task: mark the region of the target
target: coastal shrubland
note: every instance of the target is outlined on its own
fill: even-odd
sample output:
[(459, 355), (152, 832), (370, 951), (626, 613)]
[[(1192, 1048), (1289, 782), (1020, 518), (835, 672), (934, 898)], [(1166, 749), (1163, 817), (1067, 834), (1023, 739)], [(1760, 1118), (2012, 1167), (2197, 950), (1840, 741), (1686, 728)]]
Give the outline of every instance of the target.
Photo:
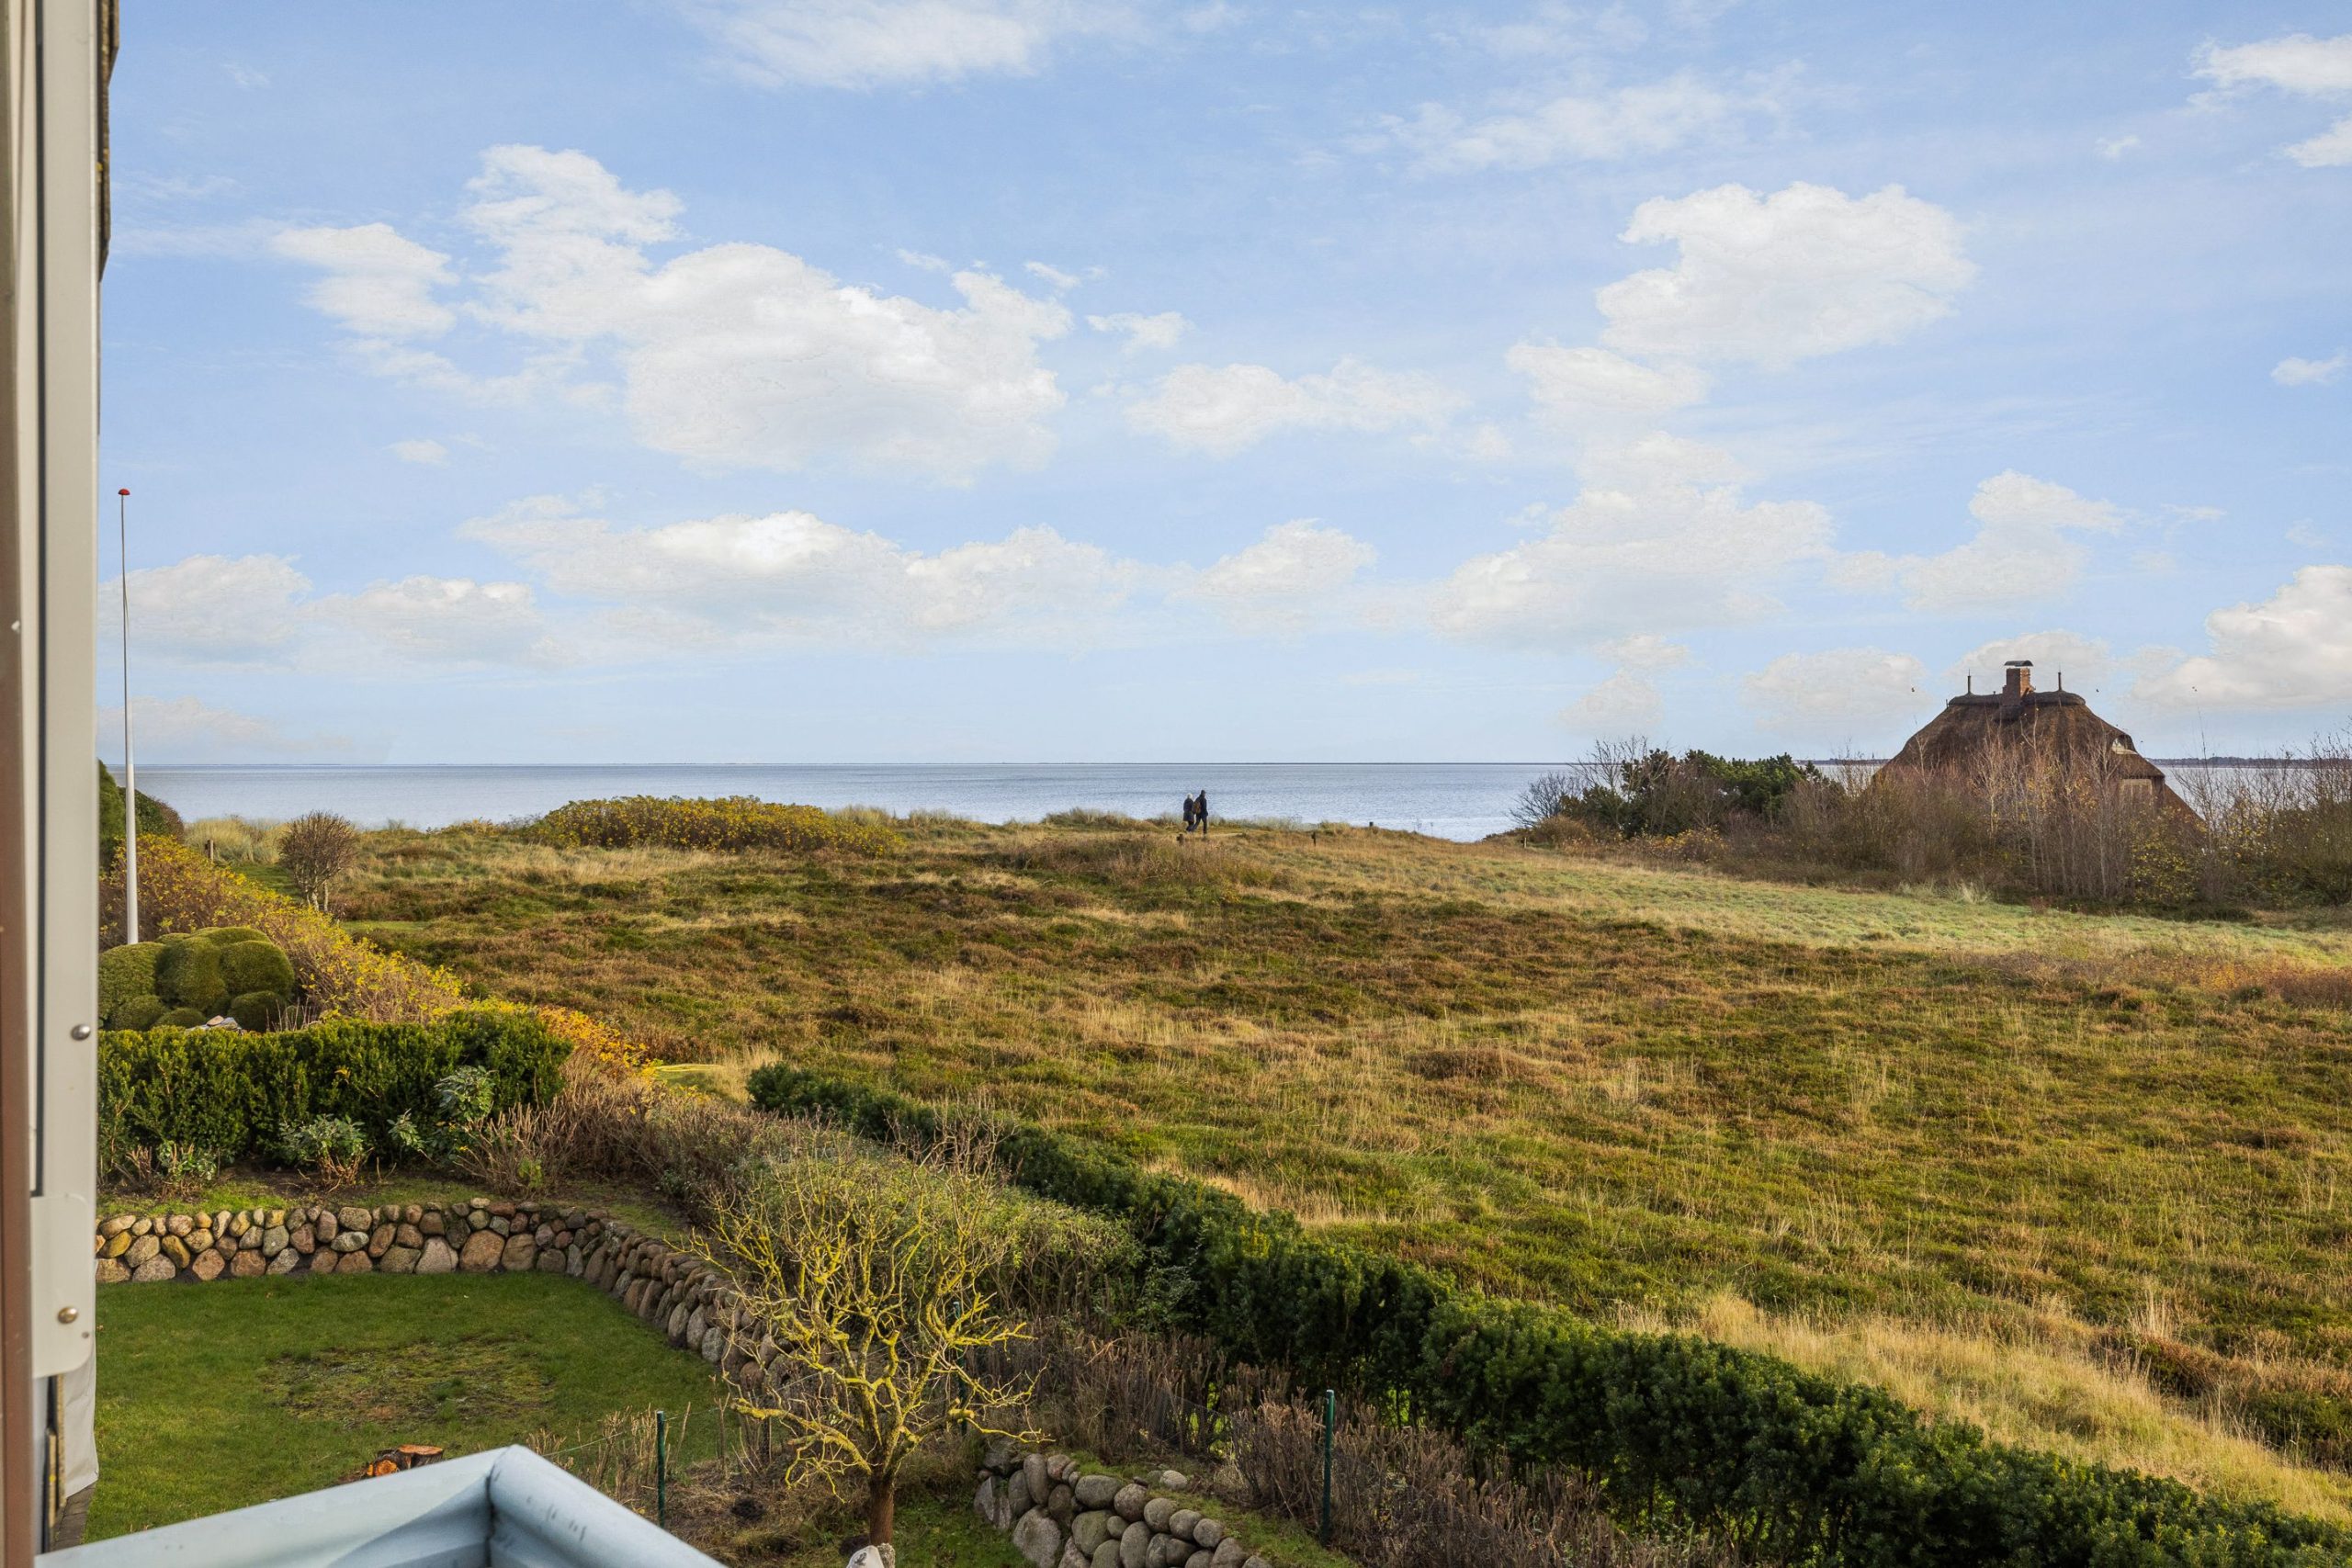
[(2081, 905), (2243, 916), (2252, 909), (2352, 906), (2352, 732), (2268, 761), (2235, 762), (2225, 771), (2179, 769), (2172, 778), (2191, 809), (2135, 798), (2118, 789), (2110, 753), (2038, 758), (1995, 746), (1966, 773), (1877, 776), (1871, 764), (1803, 764), (1787, 756), (1735, 761), (1695, 750), (1678, 756), (1637, 740), (1600, 744), (1585, 764), (1539, 776), (1513, 808), (1525, 842), (1596, 852), (1616, 846), (1631, 857), (1667, 863), (1706, 863), (1743, 875), (1883, 886), (1929, 882)]
[(683, 850), (801, 852), (841, 851), (867, 855), (887, 852), (899, 845), (899, 835), (866, 813), (830, 813), (812, 807), (775, 804), (750, 796), (696, 799), (644, 795), (571, 802), (520, 829), (537, 840), (560, 848), (624, 848), (656, 845)]
[[(1364, 829), (1238, 830), (1182, 848), (1152, 825), (1006, 828), (927, 824), (889, 858), (555, 849), (496, 833), (374, 833), (345, 905), (367, 931), (498, 996), (576, 1007), (677, 1062), (782, 1056), (832, 1076), (1029, 1115), (1155, 1169), (1183, 1172), (1340, 1239), (1610, 1324), (1630, 1316), (1777, 1347), (1802, 1364), (1896, 1385), (1923, 1410), (1976, 1420), (2021, 1443), (2342, 1518), (2349, 1490), (2330, 1464), (2352, 1337), (2335, 1311), (2352, 1216), (2339, 1079), (2352, 1055), (2352, 931), (2301, 914), (2220, 923), (2036, 908), (1960, 890), (1811, 887), (1510, 841), (1463, 846)], [(2005, 1344), (2036, 1348), (2032, 1379), (2002, 1382), (1978, 1371)]]

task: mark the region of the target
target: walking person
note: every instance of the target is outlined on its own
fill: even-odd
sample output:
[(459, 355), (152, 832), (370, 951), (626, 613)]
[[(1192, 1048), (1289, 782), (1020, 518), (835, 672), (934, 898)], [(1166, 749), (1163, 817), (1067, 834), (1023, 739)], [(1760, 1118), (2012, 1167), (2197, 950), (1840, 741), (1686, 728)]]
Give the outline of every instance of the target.
[(1187, 795), (1182, 801), (1182, 834), (1188, 837), (1193, 829), (1196, 820), (1196, 805), (1193, 796)]
[(1209, 805), (1204, 788), (1197, 795), (1193, 803), (1199, 829), (1204, 840), (1209, 834)]

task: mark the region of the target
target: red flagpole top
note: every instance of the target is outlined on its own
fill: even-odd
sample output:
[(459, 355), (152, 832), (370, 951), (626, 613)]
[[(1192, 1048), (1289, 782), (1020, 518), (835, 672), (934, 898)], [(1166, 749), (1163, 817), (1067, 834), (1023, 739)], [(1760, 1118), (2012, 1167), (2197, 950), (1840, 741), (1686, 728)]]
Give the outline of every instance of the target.
[(126, 488), (119, 490), (118, 495), (126, 497), (131, 492)]

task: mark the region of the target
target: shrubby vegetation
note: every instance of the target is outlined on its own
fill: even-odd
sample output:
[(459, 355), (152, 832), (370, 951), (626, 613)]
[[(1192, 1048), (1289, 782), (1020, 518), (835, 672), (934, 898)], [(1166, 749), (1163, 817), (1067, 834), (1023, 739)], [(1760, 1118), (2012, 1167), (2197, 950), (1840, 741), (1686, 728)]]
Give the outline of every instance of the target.
[(142, 1030), (154, 1026), (191, 1027), (225, 1014), (247, 1031), (277, 1028), (294, 1001), (297, 977), (285, 952), (253, 927), (220, 927), (117, 947), (100, 955), (99, 1002), (102, 1026), (116, 1030)]
[[(356, 1161), (342, 1128), (318, 1125), (322, 1118), (356, 1128), (364, 1151), (397, 1155), (402, 1146), (395, 1127), (441, 1130), (554, 1099), (570, 1047), (520, 1009), (472, 1009), (448, 1012), (426, 1024), (382, 1024), (346, 1021), (267, 1034), (168, 1028), (101, 1033), (97, 1058), (101, 1169), (116, 1177), (201, 1161), (217, 1168), (245, 1159), (271, 1159), (316, 1167), (322, 1151)], [(455, 1122), (444, 1086), (478, 1072), (480, 1105), (467, 1100)]]
[(1992, 750), (1968, 776), (1874, 777), (1866, 766), (1821, 769), (1784, 756), (1741, 761), (1694, 750), (1677, 756), (1636, 741), (1602, 744), (1581, 768), (1543, 775), (1521, 795), (1513, 813), (1532, 842), (1631, 840), (1646, 852), (1749, 874), (1815, 882), (1838, 877), (1970, 885), (2017, 897), (2165, 908), (2324, 906), (2352, 904), (2352, 735), (2317, 741), (2302, 754), (2206, 776), (2187, 773), (2174, 779), (2203, 820), (2124, 795), (2097, 759), (2063, 765)]
[(325, 910), (334, 884), (350, 871), (357, 855), (358, 832), (347, 819), (331, 813), (311, 811), (287, 823), (279, 838), (275, 863), (296, 890), (313, 909)]
[[(386, 1021), (421, 1021), (450, 1010), (460, 1002), (454, 979), (404, 957), (386, 953), (350, 935), (324, 913), (263, 887), (209, 861), (201, 852), (177, 840), (142, 838), (140, 876), (141, 919), (148, 931), (184, 934), (221, 927), (243, 928), (277, 945), (289, 962), (303, 998), (317, 1013)], [(122, 869), (119, 860), (101, 887), (101, 931), (121, 930)]]
[(900, 847), (899, 835), (865, 813), (832, 814), (812, 807), (770, 803), (750, 796), (697, 799), (631, 796), (572, 802), (548, 814), (525, 829), (531, 837), (560, 848), (621, 848), (648, 845), (702, 851), (774, 850), (790, 852), (841, 851), (868, 854), (887, 852)]
[[(1175, 1323), (1209, 1336), (1230, 1356), (1338, 1382), (1527, 1467), (1564, 1466), (1599, 1480), (1620, 1513), (1648, 1523), (1695, 1526), (1764, 1559), (1880, 1568), (2026, 1563), (2207, 1568), (2318, 1568), (2352, 1553), (2352, 1533), (2259, 1506), (2212, 1502), (2175, 1483), (1990, 1443), (1966, 1423), (1930, 1424), (1878, 1391), (1809, 1375), (1783, 1362), (1690, 1337), (1608, 1329), (1549, 1307), (1487, 1298), (1421, 1266), (1307, 1233), (1285, 1214), (1261, 1213), (1197, 1182), (1147, 1172), (1092, 1144), (1025, 1126), (1005, 1133), (1000, 1151), (1023, 1185), (1054, 1200), (1117, 1217), (1134, 1231)], [(831, 1112), (869, 1134), (922, 1140), (945, 1132), (939, 1114), (912, 1100), (776, 1066), (752, 1075), (754, 1103), (785, 1113)]]
[[(105, 763), (99, 762), (97, 784), (99, 806), (99, 865), (112, 865), (121, 850), (124, 840), (126, 802), (123, 789)], [(184, 836), (186, 827), (179, 814), (171, 807), (142, 790), (139, 796), (139, 828), (142, 841), (151, 837), (178, 839)]]

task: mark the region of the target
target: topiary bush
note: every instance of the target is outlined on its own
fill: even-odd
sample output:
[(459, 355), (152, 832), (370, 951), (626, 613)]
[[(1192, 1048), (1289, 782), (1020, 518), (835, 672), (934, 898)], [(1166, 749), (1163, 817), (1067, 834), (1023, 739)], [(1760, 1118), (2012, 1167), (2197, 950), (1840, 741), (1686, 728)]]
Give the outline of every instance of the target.
[(164, 938), (155, 965), (155, 993), (174, 1008), (197, 1011), (199, 1022), (215, 1015), (228, 1003), (231, 994), (221, 974), (220, 949), (196, 936), (183, 935)]
[(157, 965), (164, 948), (161, 942), (148, 942), (117, 947), (102, 953), (98, 962), (100, 1021), (107, 1027), (133, 1028), (145, 1025), (116, 1021), (116, 1013), (131, 1000), (158, 997)]
[(153, 1028), (193, 1029), (206, 1024), (212, 1015), (194, 1008), (180, 1007), (170, 1009), (161, 1013), (149, 1027)]
[(268, 990), (251, 990), (232, 998), (226, 1012), (246, 1032), (264, 1032), (275, 1028), (282, 1016), (286, 1004), (282, 995)]
[(111, 1029), (142, 1031), (155, 1025), (169, 1010), (161, 998), (151, 994), (130, 998), (119, 1002), (104, 1018), (105, 1026)]
[(175, 1024), (201, 1023), (226, 1013), (248, 1030), (274, 1028), (295, 999), (298, 986), (292, 963), (283, 950), (252, 927), (224, 927), (168, 935), (159, 940), (113, 949), (100, 956), (100, 1016), (104, 1028), (140, 1031), (156, 1025), (168, 1012)]
[(295, 990), (295, 976), (291, 963), (283, 951), (265, 938), (255, 938), (217, 944), (221, 979), (232, 997), (259, 992), (285, 1002), (292, 999)]

